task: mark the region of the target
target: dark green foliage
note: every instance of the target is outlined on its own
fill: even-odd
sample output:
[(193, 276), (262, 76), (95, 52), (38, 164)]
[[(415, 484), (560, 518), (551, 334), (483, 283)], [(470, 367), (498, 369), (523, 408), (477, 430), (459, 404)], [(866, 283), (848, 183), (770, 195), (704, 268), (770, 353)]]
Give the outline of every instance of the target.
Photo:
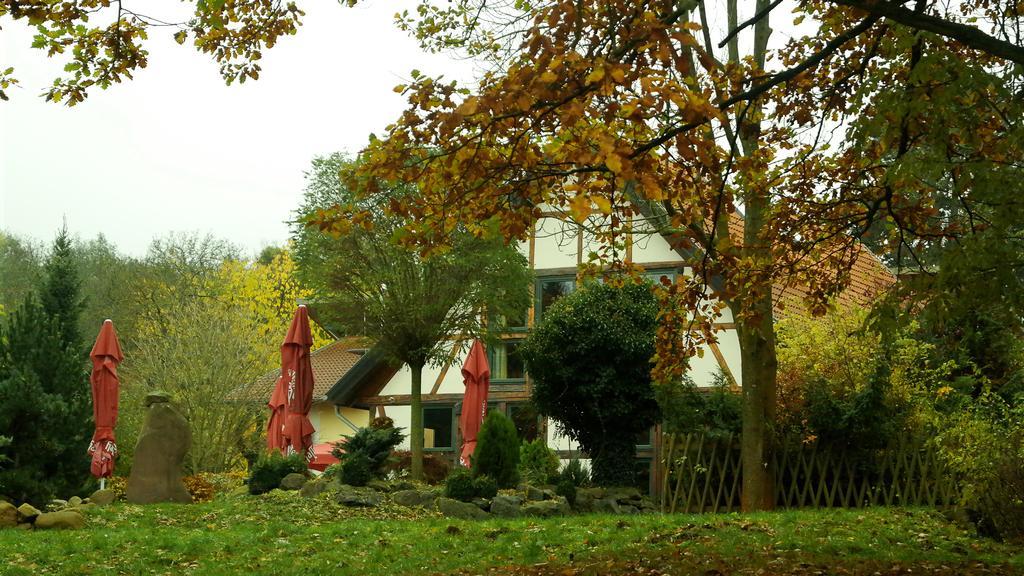
[(567, 479), (576, 487), (585, 487), (589, 486), (591, 482), (590, 473), (583, 465), (582, 461), (577, 458), (573, 458), (567, 464), (560, 474), (559, 483)]
[(803, 416), (809, 428), (815, 431), (819, 442), (825, 445), (844, 448), (848, 451), (863, 452), (883, 448), (891, 442), (901, 428), (902, 417), (885, 399), (882, 382), (874, 379), (864, 388), (843, 396), (836, 394), (832, 388), (824, 384), (810, 387), (806, 392)]
[(533, 402), (542, 413), (553, 418), (563, 432), (592, 457), (594, 482), (604, 485), (633, 485), (635, 439), (656, 422), (660, 414), (651, 383), (651, 360), (654, 355), (658, 305), (649, 285), (625, 280), (622, 286), (615, 285), (617, 278), (604, 283), (592, 282), (560, 300), (545, 313), (542, 321), (520, 349), (533, 380)]
[(520, 451), (518, 435), (513, 421), (499, 412), (490, 412), (485, 419), (477, 436), (477, 444), (472, 459), (473, 472), (475, 476), (487, 475), (495, 479), (499, 487), (506, 488), (514, 487), (518, 481), (518, 471)]
[(365, 427), (358, 430), (354, 435), (346, 436), (344, 441), (336, 443), (331, 453), (344, 464), (348, 459), (359, 455), (365, 458), (372, 477), (382, 477), (393, 449), (401, 443), (405, 437), (401, 428), (389, 427), (376, 428), (372, 427)]
[(490, 499), (497, 495), (498, 491), (498, 484), (494, 479), (487, 475), (482, 475), (474, 478), (474, 490), (477, 497)]
[(281, 480), (290, 473), (305, 473), (307, 469), (307, 464), (303, 455), (296, 454), (286, 457), (275, 451), (259, 459), (250, 471), (250, 476), (247, 481), (250, 494), (256, 495), (264, 493), (279, 487)]
[(371, 466), (371, 461), (363, 452), (357, 452), (347, 456), (341, 463), (341, 470), (340, 479), (343, 484), (347, 484), (353, 486), (365, 486), (374, 476)]
[(4, 451), (11, 464), (0, 472), (0, 492), (20, 501), (27, 501), (40, 505), (55, 496), (66, 497), (83, 494), (90, 487), (89, 458), (86, 452), (93, 428), (86, 348), (81, 340), (77, 325), (81, 304), (77, 274), (66, 232), (62, 232), (53, 246), (53, 253), (46, 264), (45, 286), (40, 299), (31, 293), (21, 305), (10, 313), (0, 331), (0, 429), (13, 440)]
[(472, 500), (476, 495), (476, 486), (472, 472), (468, 469), (463, 467), (457, 467), (449, 475), (445, 482), (445, 495), (450, 498), (467, 502)]
[(714, 386), (709, 390), (698, 390), (690, 378), (674, 383), (659, 383), (655, 388), (657, 401), (664, 416), (663, 423), (666, 432), (677, 433), (704, 433), (707, 438), (714, 438), (740, 434), (742, 419), (742, 396), (736, 391), (730, 390), (728, 379), (719, 371), (715, 377)]
[(519, 466), (521, 479), (527, 482), (535, 484), (553, 484), (558, 480), (559, 459), (557, 455), (547, 444), (545, 438), (538, 438), (533, 441), (523, 443), (520, 450), (520, 462)]
[(568, 502), (571, 506), (575, 505), (577, 493), (577, 486), (569, 476), (562, 476), (558, 481), (556, 488), (556, 494), (565, 497)]

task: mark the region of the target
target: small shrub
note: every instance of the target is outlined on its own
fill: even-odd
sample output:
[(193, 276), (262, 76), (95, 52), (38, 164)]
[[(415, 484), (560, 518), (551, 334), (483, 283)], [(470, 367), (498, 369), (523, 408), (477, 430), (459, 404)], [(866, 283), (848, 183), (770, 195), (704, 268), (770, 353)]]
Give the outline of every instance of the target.
[(452, 471), (445, 481), (445, 495), (452, 499), (469, 502), (476, 496), (476, 487), (472, 473), (468, 468), (458, 467)]
[(215, 492), (214, 486), (200, 473), (195, 475), (187, 476), (182, 479), (185, 486), (192, 498), (193, 503), (200, 503), (209, 501), (213, 499)]
[(365, 486), (374, 476), (369, 458), (364, 454), (360, 452), (349, 455), (342, 461), (340, 478), (342, 483), (354, 486)]
[(376, 428), (372, 427), (366, 427), (358, 430), (354, 435), (346, 436), (342, 442), (336, 443), (332, 453), (343, 464), (348, 459), (360, 454), (366, 458), (368, 468), (373, 477), (383, 477), (386, 465), (393, 449), (403, 441), (404, 435), (401, 428), (387, 427)]
[(498, 492), (498, 484), (494, 479), (486, 475), (482, 475), (474, 478), (474, 489), (477, 497), (489, 499), (494, 498)]
[[(436, 454), (426, 453), (423, 457), (423, 480), (429, 484), (438, 484), (444, 482), (452, 468), (447, 459)], [(388, 475), (395, 476), (407, 475), (411, 467), (411, 451), (394, 451), (385, 467), (385, 471)]]
[(561, 473), (560, 483), (567, 479), (577, 488), (589, 486), (591, 482), (589, 470), (584, 467), (582, 461), (576, 457), (570, 460)]
[(493, 477), (501, 488), (511, 488), (515, 486), (518, 480), (518, 470), (520, 450), (518, 436), (513, 422), (506, 416), (498, 412), (490, 412), (482, 425), (477, 437), (477, 444), (472, 458), (473, 472), (474, 476), (487, 475)]
[(340, 463), (336, 463), (330, 465), (326, 467), (322, 474), (322, 478), (326, 480), (332, 480), (340, 477), (342, 467)]
[(248, 480), (249, 492), (254, 495), (264, 493), (279, 487), (281, 481), (288, 473), (305, 473), (307, 469), (307, 464), (303, 455), (296, 454), (286, 457), (275, 451), (269, 455), (263, 457), (251, 468)]
[(521, 448), (519, 468), (521, 478), (525, 481), (536, 484), (549, 484), (558, 482), (559, 459), (556, 453), (548, 447), (544, 438), (538, 438), (534, 441), (524, 443)]
[(382, 429), (394, 428), (394, 422), (392, 418), (385, 416), (378, 416), (373, 419), (370, 423), (369, 428)]
[(564, 496), (570, 505), (571, 506), (575, 505), (577, 493), (577, 487), (573, 482), (572, 478), (568, 476), (563, 476), (558, 481), (556, 488), (556, 495)]

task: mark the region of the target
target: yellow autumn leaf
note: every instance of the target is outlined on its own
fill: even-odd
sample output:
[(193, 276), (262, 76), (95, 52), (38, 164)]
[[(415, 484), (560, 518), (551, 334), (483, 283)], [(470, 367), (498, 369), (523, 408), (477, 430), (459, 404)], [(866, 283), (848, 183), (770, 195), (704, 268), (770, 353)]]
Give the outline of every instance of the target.
[(611, 153), (606, 157), (605, 161), (605, 165), (614, 173), (619, 173), (622, 169), (622, 160), (617, 154)]
[(601, 196), (596, 196), (592, 198), (593, 202), (597, 207), (600, 212), (604, 214), (611, 214), (611, 203), (609, 199), (605, 197)]
[(611, 76), (614, 81), (621, 84), (625, 81), (625, 76), (623, 70), (618, 68), (616, 68), (611, 70)]
[(543, 73), (540, 77), (540, 81), (547, 83), (552, 83), (557, 80), (557, 76), (553, 71), (548, 70)]
[(591, 202), (585, 195), (578, 195), (569, 201), (570, 216), (577, 222), (582, 223), (590, 215), (591, 209)]
[(589, 85), (594, 83), (599, 82), (604, 78), (605, 72), (603, 68), (596, 68), (585, 78), (585, 83)]

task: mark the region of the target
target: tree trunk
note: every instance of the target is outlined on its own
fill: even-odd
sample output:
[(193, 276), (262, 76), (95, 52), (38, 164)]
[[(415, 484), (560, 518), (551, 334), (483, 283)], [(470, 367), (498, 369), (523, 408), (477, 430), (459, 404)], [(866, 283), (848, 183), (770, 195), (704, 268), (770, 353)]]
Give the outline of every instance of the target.
[(775, 414), (777, 361), (771, 307), (771, 291), (753, 304), (757, 309), (768, 311), (757, 325), (740, 325), (737, 330), (741, 349), (743, 409), (741, 447), (742, 484), (741, 503), (743, 511), (768, 510), (773, 509), (775, 504), (774, 467), (772, 460), (773, 437), (772, 430)]
[(423, 478), (423, 461), (424, 437), (422, 400), (421, 395), (422, 373), (423, 364), (409, 366), (412, 372), (410, 434), (411, 466), (411, 478), (421, 482)]

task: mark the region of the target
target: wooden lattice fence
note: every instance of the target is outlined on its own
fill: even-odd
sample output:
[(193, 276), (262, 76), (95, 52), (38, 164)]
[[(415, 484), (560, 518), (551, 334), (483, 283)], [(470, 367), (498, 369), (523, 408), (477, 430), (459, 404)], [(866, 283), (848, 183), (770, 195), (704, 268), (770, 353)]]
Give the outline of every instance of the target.
[[(782, 441), (774, 452), (776, 504), (779, 508), (822, 507), (856, 507), (882, 505), (917, 505), (940, 506), (954, 505), (959, 499), (955, 480), (944, 471), (933, 449), (925, 443), (910, 440), (895, 442), (887, 449), (855, 453), (810, 443)], [(660, 493), (662, 510), (669, 512), (724, 512), (740, 510), (741, 470), (738, 436), (708, 438), (703, 434), (681, 435), (665, 435), (663, 443), (661, 488)]]

